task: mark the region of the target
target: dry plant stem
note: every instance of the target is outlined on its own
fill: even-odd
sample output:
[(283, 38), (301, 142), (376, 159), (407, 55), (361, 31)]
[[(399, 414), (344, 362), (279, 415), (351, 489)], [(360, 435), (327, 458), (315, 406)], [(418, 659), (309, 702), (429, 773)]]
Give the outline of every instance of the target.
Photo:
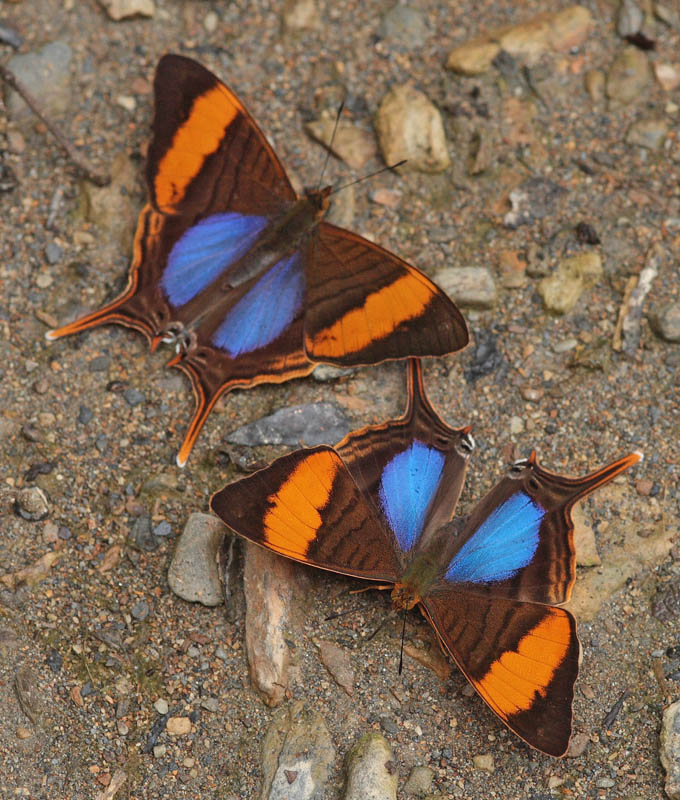
[(27, 105), (43, 123), (63, 148), (74, 165), (82, 172), (86, 179), (98, 186), (104, 186), (110, 184), (110, 176), (98, 173), (90, 167), (63, 133), (41, 112), (35, 99), (11, 71), (4, 66), (0, 64), (0, 77), (21, 96)]

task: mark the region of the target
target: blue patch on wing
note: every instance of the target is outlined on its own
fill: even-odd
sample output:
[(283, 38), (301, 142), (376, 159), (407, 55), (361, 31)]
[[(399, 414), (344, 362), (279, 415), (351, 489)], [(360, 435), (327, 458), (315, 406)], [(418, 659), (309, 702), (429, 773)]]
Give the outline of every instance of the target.
[(302, 306), (305, 290), (305, 279), (300, 253), (296, 252), (291, 256), (280, 261), (263, 275), (258, 280), (229, 311), (222, 323), (213, 334), (212, 343), (233, 357), (264, 347), (276, 339), (296, 317)]
[(516, 492), (490, 514), (461, 548), (451, 562), (445, 576), (448, 581), (455, 582), (489, 583), (501, 581), (512, 577), (530, 562), (538, 546), (539, 530), (545, 511), (524, 492)]
[(210, 215), (187, 230), (173, 246), (160, 282), (171, 304), (175, 307), (184, 305), (215, 281), (219, 275), (249, 250), (268, 223), (268, 218), (230, 212)]
[(380, 484), (379, 495), (382, 509), (402, 551), (407, 552), (412, 548), (422, 530), (428, 508), (438, 486), (445, 459), (441, 452), (416, 440), (410, 447), (392, 458), (383, 471)]

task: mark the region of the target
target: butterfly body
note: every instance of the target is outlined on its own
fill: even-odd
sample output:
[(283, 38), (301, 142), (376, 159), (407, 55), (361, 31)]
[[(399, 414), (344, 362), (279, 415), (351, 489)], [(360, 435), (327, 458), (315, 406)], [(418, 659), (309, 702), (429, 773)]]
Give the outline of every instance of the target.
[(461, 349), (469, 342), (465, 321), (453, 302), (420, 271), (367, 239), (324, 221), (330, 202), (331, 187), (296, 195), (275, 153), (239, 98), (208, 70), (185, 56), (167, 55), (159, 61), (154, 82), (155, 106), (146, 172), (149, 200), (140, 213), (127, 288), (120, 297), (97, 311), (47, 334), (50, 340), (110, 322), (130, 326), (146, 335), (154, 350), (162, 341), (176, 345), (177, 353), (169, 363), (183, 370), (191, 381), (197, 406), (177, 459), (183, 465), (208, 414), (222, 393), (267, 382), (281, 382), (310, 373), (319, 361), (345, 366), (370, 364), (415, 355), (440, 355)]
[(399, 610), (418, 606), (433, 625), (440, 642), (494, 713), (513, 731), (536, 749), (557, 756), (564, 755), (570, 738), (573, 692), (581, 654), (573, 615), (558, 606), (568, 600), (575, 577), (575, 555), (570, 511), (575, 502), (637, 462), (641, 456), (635, 452), (583, 478), (567, 478), (541, 468), (534, 455), (517, 462), (465, 518), (453, 518), (474, 444), (468, 428), (451, 429), (435, 414), (424, 393), (419, 362), (412, 358), (409, 368), (409, 403), (403, 418), (353, 432), (334, 448), (324, 446), (298, 451), (276, 460), (269, 467), (222, 489), (211, 498), (211, 508), (237, 533), (255, 543), (303, 563), (392, 586), (392, 605)]

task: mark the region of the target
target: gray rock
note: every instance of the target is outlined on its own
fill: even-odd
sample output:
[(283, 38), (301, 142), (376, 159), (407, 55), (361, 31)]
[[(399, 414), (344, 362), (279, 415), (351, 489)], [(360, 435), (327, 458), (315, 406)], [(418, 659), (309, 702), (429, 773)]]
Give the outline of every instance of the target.
[(626, 143), (654, 150), (660, 148), (665, 140), (668, 132), (668, 124), (663, 118), (652, 118), (648, 119), (640, 120), (631, 125), (626, 134)]
[(163, 520), (153, 528), (153, 535), (161, 537), (166, 537), (171, 536), (172, 532), (172, 526), (167, 520)]
[(145, 398), (144, 394), (137, 389), (133, 387), (127, 389), (123, 392), (123, 396), (128, 404), (133, 407), (139, 405), (144, 402), (146, 398)]
[(89, 407), (84, 405), (80, 405), (77, 419), (78, 423), (84, 425), (89, 423), (93, 419), (94, 413)]
[(680, 699), (667, 707), (664, 712), (660, 737), (660, 760), (666, 772), (665, 792), (670, 800), (680, 800)]
[(639, 32), (642, 28), (644, 20), (644, 11), (636, 4), (635, 0), (622, 0), (619, 10), (617, 21), (617, 33), (623, 38), (633, 35)]
[(148, 616), (150, 612), (150, 608), (148, 602), (144, 600), (140, 600), (132, 606), (130, 611), (131, 615), (135, 620), (140, 621), (145, 620)]
[(423, 46), (428, 35), (428, 28), (423, 14), (416, 9), (405, 5), (397, 4), (390, 9), (384, 16), (379, 27), (379, 35), (384, 38), (408, 48), (415, 49)]
[(217, 554), (226, 530), (224, 525), (214, 516), (201, 513), (193, 513), (189, 518), (177, 544), (168, 572), (168, 582), (173, 592), (189, 602), (199, 602), (206, 606), (216, 606), (223, 602), (222, 588), (218, 573)]
[[(49, 116), (60, 116), (68, 110), (71, 101), (69, 67), (72, 55), (71, 49), (65, 42), (57, 41), (47, 45), (37, 52), (16, 55), (9, 60), (7, 67), (37, 102), (42, 112)], [(19, 124), (32, 123), (35, 117), (18, 93), (6, 88), (5, 93), (5, 101), (10, 117)]]
[(55, 242), (49, 242), (45, 248), (45, 256), (48, 263), (52, 265), (58, 263), (61, 258), (63, 254), (62, 248)]
[(433, 279), (459, 306), (475, 308), (491, 308), (495, 305), (497, 296), (495, 283), (490, 271), (485, 267), (447, 267), (437, 272)]
[(150, 516), (146, 514), (142, 514), (135, 519), (131, 527), (129, 538), (135, 547), (139, 550), (146, 552), (153, 552), (158, 548), (159, 544), (154, 535), (152, 529)]
[(348, 754), (346, 767), (347, 771), (347, 780), (344, 800), (396, 800), (398, 779), (398, 770), (389, 745), (384, 737), (374, 732), (361, 737)]
[(514, 229), (518, 227), (546, 217), (554, 212), (558, 199), (568, 192), (565, 188), (551, 180), (541, 177), (533, 177), (524, 181), (521, 185), (510, 192), (509, 197), (513, 209), (505, 215), (504, 225), (509, 228)]
[(264, 417), (238, 429), (227, 435), (226, 441), (232, 444), (254, 446), (266, 444), (282, 444), (298, 446), (315, 446), (321, 444), (334, 444), (344, 437), (350, 430), (350, 423), (339, 406), (328, 402), (321, 402), (281, 409), (269, 416)]
[(430, 792), (434, 777), (434, 771), (428, 767), (422, 766), (414, 766), (411, 771), (408, 779), (403, 788), (404, 792), (408, 795), (412, 795), (420, 797), (424, 797)]
[(382, 154), (386, 164), (393, 165), (404, 159), (408, 162), (399, 168), (403, 171), (419, 171), (429, 173), (441, 172), (449, 167), (450, 159), (442, 120), (440, 112), (424, 94), (408, 84), (404, 84), (395, 87), (382, 99), (375, 118), (375, 125)]
[(640, 95), (650, 81), (651, 72), (647, 56), (640, 50), (632, 45), (620, 51), (608, 71), (606, 83), (606, 92), (611, 108), (629, 104)]
[(298, 701), (290, 706), (280, 709), (274, 716), (265, 736), (262, 747), (264, 780), (261, 796), (262, 800), (312, 800), (323, 793), (335, 756), (335, 749), (326, 723), (321, 714), (306, 707), (304, 701)]
[(670, 342), (680, 342), (680, 302), (674, 302), (665, 305), (660, 308), (651, 310), (648, 316), (650, 324), (654, 332), (661, 338)]
[(47, 498), (43, 490), (35, 486), (25, 488), (20, 490), (15, 499), (15, 509), (17, 514), (22, 518), (28, 521), (40, 521), (46, 518), (49, 513), (49, 506)]

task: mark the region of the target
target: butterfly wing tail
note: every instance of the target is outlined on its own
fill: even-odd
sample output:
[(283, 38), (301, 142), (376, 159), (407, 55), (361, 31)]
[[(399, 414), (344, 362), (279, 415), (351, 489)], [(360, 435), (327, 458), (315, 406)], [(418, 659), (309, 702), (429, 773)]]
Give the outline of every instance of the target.
[(573, 490), (573, 497), (570, 503), (573, 503), (589, 494), (597, 488), (610, 481), (625, 470), (638, 463), (643, 459), (643, 455), (640, 451), (635, 451), (582, 478), (572, 480)]

